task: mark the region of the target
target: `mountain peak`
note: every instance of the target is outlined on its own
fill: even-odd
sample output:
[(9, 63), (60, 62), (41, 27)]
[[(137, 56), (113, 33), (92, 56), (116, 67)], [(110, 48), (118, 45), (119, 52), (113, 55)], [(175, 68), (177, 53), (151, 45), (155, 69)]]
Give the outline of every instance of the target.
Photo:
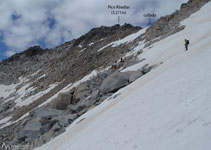
[[(91, 29), (89, 32), (79, 38), (75, 40), (74, 45), (74, 46), (78, 46), (79, 44), (84, 45), (86, 45), (88, 42), (93, 41), (94, 41), (106, 38), (109, 36), (113, 36), (114, 35), (118, 36), (117, 33), (124, 32), (128, 33), (127, 32), (127, 30), (130, 31), (136, 31), (141, 29), (143, 28), (136, 26), (138, 27), (135, 27), (129, 24), (125, 24), (121, 26), (118, 24), (115, 25), (110, 27), (104, 26), (103, 26), (96, 28)], [(123, 37), (118, 37), (121, 38)]]

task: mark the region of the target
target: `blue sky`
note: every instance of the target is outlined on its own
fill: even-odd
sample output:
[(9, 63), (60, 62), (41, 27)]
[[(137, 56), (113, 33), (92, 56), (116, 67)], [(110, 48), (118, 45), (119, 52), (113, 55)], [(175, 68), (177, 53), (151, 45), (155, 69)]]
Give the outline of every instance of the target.
[(107, 5), (127, 5), (131, 7), (127, 11), (127, 15), (121, 15), (121, 24), (128, 23), (135, 25), (142, 25), (149, 21), (142, 15), (149, 12), (154, 12), (157, 14), (157, 18), (171, 13), (177, 9), (179, 9), (181, 3), (187, 2), (187, 0), (86, 0), (86, 2), (83, 0), (15, 0), (0, 0), (0, 60), (4, 59), (16, 53), (24, 50), (31, 46), (38, 45), (44, 48), (52, 48), (72, 39), (77, 38), (84, 34), (94, 27), (105, 26), (111, 26), (117, 23), (117, 16), (111, 15)]

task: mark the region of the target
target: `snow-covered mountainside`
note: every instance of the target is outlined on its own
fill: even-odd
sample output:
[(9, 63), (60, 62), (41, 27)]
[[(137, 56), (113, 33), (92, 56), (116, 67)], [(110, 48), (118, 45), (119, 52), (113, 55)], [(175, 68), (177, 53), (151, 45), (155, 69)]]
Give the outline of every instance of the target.
[[(189, 0), (187, 4), (182, 4), (180, 9), (170, 15), (162, 17), (149, 28), (134, 27), (128, 24), (122, 26), (102, 27), (96, 28), (79, 38), (66, 43), (53, 49), (42, 49), (38, 46), (32, 47), (22, 53), (14, 55), (0, 63), (0, 146), (25, 146), (29, 146), (41, 150), (93, 150), (108, 149), (115, 150), (142, 149), (147, 150), (162, 149), (166, 150), (173, 149), (210, 150), (211, 117), (207, 114), (211, 111), (211, 103), (209, 102), (211, 86), (211, 67), (210, 63), (211, 51), (211, 16), (209, 12), (211, 5), (210, 0)], [(184, 39), (190, 39), (189, 50), (185, 52)]]
[[(143, 49), (143, 54), (139, 55), (139, 59), (145, 58), (146, 60), (134, 66), (129, 67), (124, 70), (134, 70), (138, 69), (146, 63), (153, 64), (163, 62), (161, 65), (144, 76), (116, 93), (117, 97), (105, 101), (99, 106), (93, 109), (76, 120), (71, 126), (67, 128), (66, 132), (36, 150), (59, 150), (57, 149), (66, 150), (128, 150), (136, 149), (151, 150), (179, 150), (185, 150), (189, 149), (194, 150), (211, 150), (211, 115), (210, 117), (211, 109), (211, 64), (211, 16), (210, 12), (211, 8), (210, 2), (199, 11), (195, 13), (181, 23), (186, 29), (155, 43), (151, 46)], [(189, 51), (185, 51), (183, 41), (187, 37), (190, 41)], [(138, 50), (139, 46), (134, 49)]]

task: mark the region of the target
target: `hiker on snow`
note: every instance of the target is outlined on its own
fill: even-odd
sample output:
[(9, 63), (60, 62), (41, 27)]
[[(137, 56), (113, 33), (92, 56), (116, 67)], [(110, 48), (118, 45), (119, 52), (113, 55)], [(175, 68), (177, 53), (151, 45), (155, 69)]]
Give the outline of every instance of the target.
[(188, 50), (189, 40), (185, 39), (185, 44), (186, 52)]

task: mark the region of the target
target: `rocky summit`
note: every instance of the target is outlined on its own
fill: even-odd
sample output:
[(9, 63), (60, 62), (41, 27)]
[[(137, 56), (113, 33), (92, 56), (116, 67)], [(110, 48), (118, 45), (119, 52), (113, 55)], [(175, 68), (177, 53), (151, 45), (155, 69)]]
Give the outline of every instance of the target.
[[(190, 0), (186, 3), (181, 5), (181, 8), (170, 15), (162, 17), (146, 30), (139, 27), (135, 27), (129, 24), (120, 25), (116, 25), (109, 27), (104, 26), (90, 30), (89, 32), (77, 39), (74, 39), (52, 49), (43, 49), (39, 46), (33, 46), (22, 52), (14, 55), (0, 62), (0, 85), (1, 89), (0, 96), (0, 143), (5, 143), (9, 145), (28, 144), (35, 148), (48, 142), (55, 137), (63, 133), (68, 126), (85, 113), (100, 104), (105, 100), (109, 100), (112, 98), (117, 97), (116, 92), (129, 85), (138, 79), (143, 77), (150, 72), (164, 63), (161, 61), (155, 64), (144, 63), (147, 58), (142, 58), (143, 48), (152, 48), (154, 43), (166, 38), (185, 29), (181, 22), (192, 14), (200, 10), (209, 0)], [(137, 70), (127, 70), (128, 67), (137, 65), (141, 63), (145, 64)]]

